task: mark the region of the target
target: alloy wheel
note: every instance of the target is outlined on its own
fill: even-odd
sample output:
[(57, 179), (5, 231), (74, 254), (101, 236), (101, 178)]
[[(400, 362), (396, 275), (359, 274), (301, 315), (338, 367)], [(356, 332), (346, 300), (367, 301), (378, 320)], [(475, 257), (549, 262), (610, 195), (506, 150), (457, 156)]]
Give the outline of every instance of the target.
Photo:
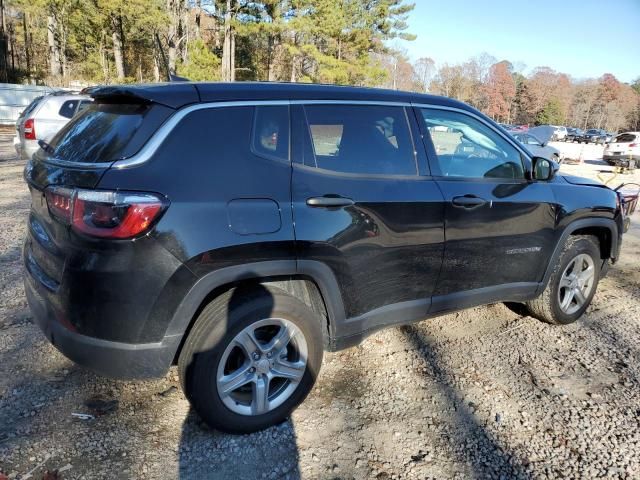
[(591, 256), (586, 254), (579, 254), (569, 262), (560, 279), (558, 290), (558, 298), (560, 309), (566, 314), (571, 315), (578, 311), (585, 303), (590, 295), (595, 283), (595, 267), (594, 262)]
[(301, 330), (291, 321), (279, 318), (269, 318), (252, 323), (237, 334), (224, 351), (218, 366), (216, 379), (218, 394), (225, 405), (235, 413), (243, 415), (262, 415), (277, 408), (291, 396), (302, 379), (306, 369), (308, 354), (307, 343)]

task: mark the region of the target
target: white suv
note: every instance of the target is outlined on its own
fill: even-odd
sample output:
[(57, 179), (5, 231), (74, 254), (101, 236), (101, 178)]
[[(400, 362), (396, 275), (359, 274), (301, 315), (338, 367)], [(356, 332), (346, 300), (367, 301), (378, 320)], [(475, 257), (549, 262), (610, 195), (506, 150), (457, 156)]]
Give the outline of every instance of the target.
[(81, 111), (92, 102), (91, 98), (85, 95), (75, 94), (67, 92), (58, 92), (36, 98), (21, 114), (16, 122), (16, 136), (14, 140), (14, 145), (20, 158), (29, 159), (39, 148), (38, 140), (47, 142), (77, 113)]
[(566, 137), (568, 132), (567, 131), (566, 127), (562, 126), (554, 126), (554, 135), (553, 133), (554, 140), (564, 140)]
[(628, 167), (632, 169), (640, 164), (640, 132), (626, 132), (618, 135), (612, 139), (610, 143), (606, 145), (603, 154), (603, 159), (611, 165)]

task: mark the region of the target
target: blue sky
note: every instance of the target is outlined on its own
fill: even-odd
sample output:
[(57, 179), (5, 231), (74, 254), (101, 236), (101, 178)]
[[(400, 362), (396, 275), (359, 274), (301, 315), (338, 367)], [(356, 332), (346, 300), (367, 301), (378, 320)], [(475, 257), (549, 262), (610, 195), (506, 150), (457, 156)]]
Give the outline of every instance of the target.
[(484, 51), (500, 60), (505, 59), (526, 64), (525, 73), (538, 66), (547, 66), (570, 75), (577, 79), (600, 76), (604, 73), (613, 73), (620, 81), (629, 82), (640, 76), (640, 0), (537, 0), (533, 1), (511, 0), (409, 0), (417, 4), (409, 16), (409, 31), (418, 36), (413, 42), (397, 41), (393, 44), (406, 48), (412, 60), (425, 56), (433, 58), (437, 65), (459, 63)]

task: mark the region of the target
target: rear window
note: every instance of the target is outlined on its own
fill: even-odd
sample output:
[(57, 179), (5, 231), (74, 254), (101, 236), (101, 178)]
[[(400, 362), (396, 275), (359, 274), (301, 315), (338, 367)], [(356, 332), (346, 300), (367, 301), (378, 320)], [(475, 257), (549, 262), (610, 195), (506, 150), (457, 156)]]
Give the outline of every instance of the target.
[(613, 143), (630, 143), (635, 141), (636, 137), (634, 134), (621, 134), (616, 137), (613, 141)]
[(66, 161), (87, 163), (110, 162), (132, 156), (141, 148), (173, 110), (160, 105), (136, 104), (125, 104), (93, 103), (77, 115), (54, 136), (45, 153), (42, 149), (38, 152), (43, 155)]
[(20, 115), (20, 118), (28, 116), (37, 106), (44, 97), (45, 96), (40, 96), (38, 97), (37, 97), (24, 109)]

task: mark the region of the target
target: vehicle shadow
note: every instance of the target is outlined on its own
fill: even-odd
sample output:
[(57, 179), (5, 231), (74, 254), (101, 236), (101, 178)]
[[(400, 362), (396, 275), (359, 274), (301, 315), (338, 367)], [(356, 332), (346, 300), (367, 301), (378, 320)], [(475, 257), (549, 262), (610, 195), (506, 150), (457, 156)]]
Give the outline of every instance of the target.
[(211, 429), (202, 421), (192, 407), (183, 423), (179, 449), (179, 479), (248, 479), (300, 479), (299, 464), (299, 454), (293, 422), (289, 419), (281, 424), (256, 433), (234, 436)]
[(449, 380), (453, 376), (444, 365), (437, 344), (426, 334), (418, 328), (409, 325), (401, 327), (400, 331), (408, 344), (419, 351), (425, 362), (427, 368), (424, 374), (433, 380), (449, 405), (453, 407), (452, 420), (456, 427), (455, 438), (452, 443), (463, 445), (473, 442), (478, 443), (478, 448), (471, 448), (460, 451), (458, 461), (461, 465), (466, 464), (471, 466), (473, 478), (495, 478), (526, 479), (532, 478), (508, 446), (499, 441), (486, 427), (482, 425), (474, 414), (472, 406), (465, 402), (460, 392)]
[[(190, 406), (188, 414), (183, 422), (179, 448), (179, 479), (225, 478), (252, 479), (299, 478), (299, 455), (294, 426), (290, 418), (280, 424), (258, 432), (242, 435), (231, 435), (212, 429), (202, 420), (193, 407)], [(227, 304), (228, 311), (237, 311), (243, 307), (248, 295), (261, 297), (263, 306), (259, 314), (261, 318), (269, 318), (273, 310), (274, 300), (271, 291), (260, 284), (245, 284), (233, 289)], [(193, 359), (206, 358), (210, 350), (197, 352)], [(225, 333), (234, 327), (231, 323), (224, 326)], [(191, 366), (187, 366), (187, 377), (189, 377)], [(234, 315), (227, 315), (227, 320)]]

